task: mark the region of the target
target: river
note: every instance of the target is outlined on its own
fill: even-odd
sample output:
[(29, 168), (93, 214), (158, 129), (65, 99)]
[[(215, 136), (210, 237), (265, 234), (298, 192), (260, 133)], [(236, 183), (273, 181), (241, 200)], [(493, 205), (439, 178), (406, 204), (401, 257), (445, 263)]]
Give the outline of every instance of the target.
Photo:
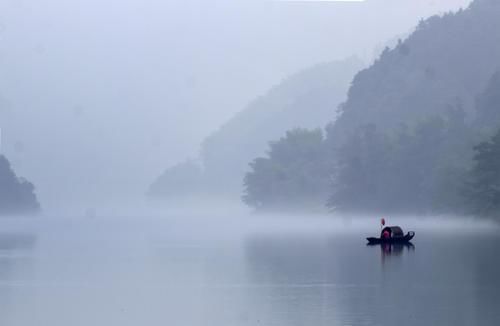
[(269, 326), (318, 325), (497, 325), (500, 318), (500, 237), (496, 226), (486, 224), (419, 221), (408, 219), (396, 220), (402, 227), (417, 231), (412, 246), (367, 246), (364, 238), (379, 232), (376, 218), (362, 223), (311, 217), (299, 219), (278, 218), (268, 219), (251, 216), (211, 216), (207, 214), (196, 216), (113, 218), (21, 218), (0, 220), (0, 326), (46, 326), (210, 325), (217, 326), (264, 325)]

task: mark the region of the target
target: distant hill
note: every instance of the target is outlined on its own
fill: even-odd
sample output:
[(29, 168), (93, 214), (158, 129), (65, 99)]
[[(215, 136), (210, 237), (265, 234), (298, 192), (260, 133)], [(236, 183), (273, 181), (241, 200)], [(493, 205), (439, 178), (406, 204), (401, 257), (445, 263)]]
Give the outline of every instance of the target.
[(493, 75), (484, 91), (480, 93), (476, 100), (476, 115), (477, 115), (475, 127), (486, 135), (495, 133), (500, 126), (500, 70)]
[(328, 128), (330, 140), (338, 144), (353, 128), (369, 123), (375, 124), (380, 128), (394, 129), (402, 123), (417, 123), (431, 114), (439, 114), (445, 112), (450, 105), (459, 106), (465, 110), (469, 120), (474, 120), (476, 96), (485, 89), (491, 77), (500, 67), (500, 0), (475, 0), (468, 9), (440, 16), (435, 16), (421, 22), (413, 33), (406, 39), (400, 42), (392, 49), (387, 48), (372, 66), (362, 71), (355, 77), (347, 101), (341, 106), (342, 114), (337, 121)]
[[(310, 193), (317, 193), (319, 201), (333, 210), (349, 213), (408, 213), (412, 214), (459, 213), (470, 211), (483, 214), (499, 214), (500, 190), (500, 168), (498, 161), (500, 150), (500, 97), (500, 0), (476, 0), (466, 9), (421, 21), (412, 34), (392, 48), (387, 48), (370, 67), (359, 72), (354, 79), (346, 100), (340, 107), (339, 117), (328, 125), (326, 139), (322, 142), (307, 142), (314, 133), (301, 132), (281, 139), (271, 145), (269, 156), (253, 158), (251, 171), (245, 177), (244, 201), (249, 205), (262, 210), (288, 209), (304, 199), (311, 203)], [(285, 161), (275, 148), (288, 148)], [(309, 155), (319, 148), (326, 152)], [(327, 202), (320, 200), (325, 196), (329, 197)], [(318, 171), (322, 171), (322, 178), (317, 176)], [(320, 179), (324, 182), (308, 182)]]
[(187, 180), (180, 180), (178, 176), (179, 171), (190, 171), (195, 174), (201, 173), (200, 180), (198, 187), (193, 187), (193, 192), (198, 192), (198, 188), (202, 188), (211, 193), (224, 193), (241, 196), (242, 181), (244, 174), (248, 169), (249, 162), (257, 156), (265, 154), (269, 141), (284, 136), (287, 130), (295, 128), (313, 128), (322, 127), (329, 121), (335, 119), (337, 106), (346, 99), (347, 92), (353, 77), (363, 67), (363, 63), (355, 57), (344, 60), (320, 64), (303, 70), (285, 79), (266, 93), (253, 101), (245, 108), (222, 126), (205, 140), (202, 145), (199, 171), (195, 172), (197, 168), (190, 161), (185, 163), (185, 168), (180, 164), (166, 170), (160, 178), (154, 182), (149, 191), (150, 195), (156, 197), (166, 196), (178, 190), (185, 194), (184, 182), (193, 185), (192, 177)]
[(202, 190), (203, 180), (204, 176), (200, 165), (195, 162), (190, 160), (187, 160), (183, 162), (173, 166), (168, 169), (155, 180), (150, 186), (147, 195), (152, 198), (174, 198), (183, 197), (191, 195), (197, 195)]
[(36, 197), (33, 184), (22, 178), (17, 177), (12, 169), (8, 160), (2, 155), (0, 155), (0, 215), (7, 215), (30, 214), (35, 213), (41, 208)]
[(323, 127), (327, 122), (336, 119), (336, 107), (345, 99), (353, 77), (363, 67), (363, 63), (356, 58), (350, 58), (346, 60), (321, 64), (303, 70), (285, 79), (262, 96), (256, 99), (203, 142), (201, 153), (202, 161), (208, 178), (213, 180), (215, 184), (240, 193), (243, 175), (248, 169), (248, 163), (257, 156), (265, 154), (269, 141), (277, 139), (285, 135), (286, 131), (295, 128), (314, 128)]

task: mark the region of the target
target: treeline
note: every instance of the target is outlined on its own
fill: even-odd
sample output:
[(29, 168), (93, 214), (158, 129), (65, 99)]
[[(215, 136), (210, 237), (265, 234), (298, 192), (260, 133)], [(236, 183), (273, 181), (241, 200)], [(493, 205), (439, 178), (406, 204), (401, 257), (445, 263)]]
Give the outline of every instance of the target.
[[(430, 116), (415, 124), (412, 129), (404, 123), (394, 130), (384, 130), (373, 124), (367, 124), (354, 129), (339, 148), (330, 148), (331, 143), (323, 135), (321, 130), (296, 129), (289, 132), (277, 142), (271, 142), (267, 157), (255, 159), (250, 165), (251, 171), (247, 173), (244, 180), (245, 192), (243, 199), (245, 203), (256, 208), (268, 210), (299, 209), (309, 209), (311, 204), (328, 207), (333, 210), (346, 212), (415, 213), (467, 213), (489, 215), (500, 212), (500, 116), (500, 99), (492, 103), (491, 98), (500, 95), (500, 78), (495, 78), (487, 93), (478, 102), (478, 120), (467, 122), (465, 111), (459, 107), (449, 107), (445, 114)], [(489, 136), (494, 129), (496, 134)]]
[(169, 199), (186, 196), (198, 195), (239, 197), (241, 192), (241, 181), (245, 174), (248, 162), (265, 151), (269, 140), (278, 138), (288, 130), (296, 127), (311, 128), (323, 127), (325, 121), (335, 118), (335, 107), (345, 101), (352, 77), (365, 65), (358, 59), (354, 57), (345, 60), (329, 62), (312, 66), (287, 77), (263, 95), (258, 97), (203, 141), (198, 160), (190, 160), (177, 164), (167, 169), (152, 183), (147, 193), (150, 198)]
[(35, 189), (32, 183), (22, 178), (18, 178), (13, 171), (9, 162), (3, 155), (0, 155), (0, 215), (8, 215), (31, 214), (38, 212), (41, 209), (34, 191)]
[(385, 212), (415, 213), (444, 212), (461, 204), (461, 192), (464, 178), (469, 165), (474, 137), (465, 123), (463, 111), (459, 109), (451, 110), (445, 117), (438, 116), (430, 117), (419, 123), (412, 129), (404, 125), (394, 132), (386, 133), (382, 130), (377, 129), (376, 125), (367, 125), (360, 128), (350, 136), (346, 142), (336, 153), (338, 165), (332, 172), (335, 176), (328, 204), (333, 209), (353, 211), (361, 210)]
[(325, 146), (325, 141), (321, 129), (316, 129), (311, 131), (303, 129), (296, 129), (287, 132), (285, 137), (275, 142), (271, 142), (267, 158), (258, 158), (249, 164), (253, 172), (247, 173), (244, 179), (246, 190), (243, 200), (248, 205), (269, 210), (300, 209), (309, 209), (321, 206), (324, 202), (324, 196), (329, 186), (328, 176), (330, 167)]
[(497, 131), (500, 125), (500, 74), (495, 72), (500, 66), (500, 2), (489, 0), (475, 0), (468, 9), (423, 21), (408, 39), (400, 42), (394, 49), (387, 49), (371, 67), (361, 72), (355, 77), (347, 100), (340, 108), (340, 118), (327, 126), (325, 136), (318, 130), (295, 130), (287, 133), (285, 137), (271, 144), (268, 156), (253, 161), (245, 178), (243, 200), (248, 204), (259, 209), (269, 209), (299, 207), (301, 202), (316, 202), (333, 210), (347, 212), (448, 213), (466, 213), (488, 215), (500, 214), (500, 136)]

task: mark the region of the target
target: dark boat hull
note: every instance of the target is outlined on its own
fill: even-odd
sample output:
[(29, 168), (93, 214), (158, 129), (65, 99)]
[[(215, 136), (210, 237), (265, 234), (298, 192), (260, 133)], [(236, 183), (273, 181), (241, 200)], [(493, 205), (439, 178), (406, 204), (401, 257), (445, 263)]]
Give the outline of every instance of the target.
[(401, 237), (397, 237), (385, 239), (381, 238), (372, 237), (368, 237), (367, 239), (370, 244), (392, 243), (406, 243), (410, 242), (413, 238), (415, 234), (414, 232), (408, 232), (405, 236)]

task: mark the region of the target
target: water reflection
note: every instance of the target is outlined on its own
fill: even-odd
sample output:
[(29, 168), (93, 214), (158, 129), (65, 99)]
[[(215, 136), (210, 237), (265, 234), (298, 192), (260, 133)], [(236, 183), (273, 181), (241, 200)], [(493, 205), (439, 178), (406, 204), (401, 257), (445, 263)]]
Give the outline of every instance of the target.
[(259, 304), (253, 307), (258, 313), (263, 324), (286, 325), (335, 325), (336, 309), (337, 304), (336, 298), (331, 294), (342, 290), (343, 285), (336, 283), (339, 266), (334, 255), (329, 255), (335, 251), (331, 238), (326, 236), (315, 237), (305, 236), (272, 236), (256, 236), (248, 239), (245, 243), (245, 256), (247, 260), (247, 275), (249, 284), (254, 284), (258, 287), (249, 294), (255, 297), (250, 301)]
[(396, 243), (390, 244), (392, 243), (371, 244), (367, 244), (367, 247), (380, 247), (381, 259), (383, 265), (389, 257), (401, 257), (406, 253), (415, 252), (415, 246), (410, 242), (406, 243)]
[(36, 237), (32, 234), (16, 233), (0, 233), (0, 250), (8, 251), (9, 250), (28, 250), (32, 249), (35, 245), (36, 241)]
[[(288, 326), (315, 325), (400, 325), (497, 325), (500, 318), (500, 262), (496, 259), (500, 238), (495, 234), (447, 231), (421, 232), (414, 245), (367, 246), (363, 233), (346, 229), (336, 231), (254, 231), (225, 238), (194, 235), (191, 229), (180, 232), (167, 223), (164, 228), (139, 226), (145, 223), (101, 223), (94, 219), (74, 222), (50, 222), (34, 236), (29, 233), (0, 233), (0, 326), (47, 325), (59, 326), (114, 325), (154, 325), (158, 324), (255, 326), (260, 325)], [(142, 233), (155, 236), (137, 236)]]
[(498, 247), (499, 238), (489, 239), (488, 245), (471, 241), (475, 236), (440, 233), (427, 238), (419, 237), (419, 250), (412, 244), (387, 244), (366, 246), (361, 236), (343, 235), (299, 237), (255, 237), (248, 240), (245, 248), (250, 282), (272, 285), (255, 301), (281, 312), (279, 325), (399, 325), (403, 319), (407, 325), (494, 325), (500, 316), (493, 306), (500, 304), (500, 294), (495, 289), (500, 288), (499, 278), (489, 274), (500, 269), (500, 265), (493, 257), (492, 248)]
[(33, 257), (29, 254), (34, 248), (36, 244), (36, 236), (32, 234), (20, 233), (0, 233), (0, 325), (10, 325), (13, 311), (26, 304), (26, 303), (19, 295), (18, 289), (27, 279), (31, 278), (33, 269)]

